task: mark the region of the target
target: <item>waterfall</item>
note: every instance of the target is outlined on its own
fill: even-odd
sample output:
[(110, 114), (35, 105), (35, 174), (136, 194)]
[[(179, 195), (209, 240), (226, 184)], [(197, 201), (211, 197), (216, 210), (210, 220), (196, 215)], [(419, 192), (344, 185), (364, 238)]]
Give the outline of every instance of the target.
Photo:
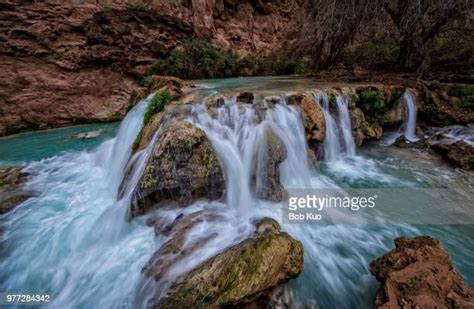
[[(31, 176), (28, 186), (31, 190), (43, 193), (29, 199), (8, 216), (8, 229), (3, 235), (2, 244), (9, 248), (8, 254), (3, 256), (0, 262), (2, 277), (0, 284), (0, 291), (35, 291), (53, 294), (51, 306), (57, 308), (77, 307), (81, 308), (104, 307), (122, 307), (136, 294), (136, 287), (141, 277), (140, 270), (156, 249), (156, 240), (152, 230), (139, 220), (131, 222), (126, 221), (130, 191), (121, 199), (117, 201), (117, 191), (130, 155), (133, 142), (143, 123), (143, 114), (150, 100), (143, 100), (130, 111), (122, 122), (116, 138), (104, 142), (95, 151), (67, 153), (32, 163), (26, 168)], [(141, 173), (137, 170), (133, 177), (138, 180)], [(135, 156), (133, 161), (139, 161), (140, 156)]]
[(416, 128), (417, 108), (414, 102), (414, 97), (410, 90), (407, 89), (403, 95), (403, 101), (405, 104), (406, 109), (406, 113), (405, 120), (402, 126), (404, 128), (404, 132), (405, 138), (411, 142), (415, 142), (419, 140), (416, 136), (415, 132)]
[(116, 192), (123, 178), (125, 168), (132, 152), (131, 146), (142, 127), (143, 121), (143, 115), (147, 107), (149, 102), (154, 95), (152, 94), (140, 102), (128, 112), (126, 116), (121, 123), (119, 129), (117, 136), (104, 147), (109, 149), (108, 157), (106, 161), (108, 173), (108, 177), (107, 182), (111, 184), (110, 189)]
[(355, 156), (356, 152), (354, 139), (352, 135), (352, 128), (346, 99), (338, 94), (336, 98), (337, 119), (332, 115), (329, 104), (329, 99), (326, 93), (318, 92), (313, 93), (316, 102), (320, 107), (322, 109), (326, 124), (326, 132), (324, 144), (324, 159), (327, 161), (335, 161), (341, 154), (347, 156)]
[(336, 96), (336, 100), (338, 113), (339, 117), (339, 124), (342, 132), (344, 144), (345, 153), (349, 156), (355, 156), (356, 153), (355, 148), (355, 144), (354, 139), (352, 133), (352, 129), (351, 122), (348, 109), (348, 103), (346, 99), (341, 96)]
[[(264, 170), (268, 158), (267, 133), (269, 129), (278, 137), (286, 149), (287, 157), (282, 173), (295, 176), (289, 178), (294, 181), (293, 186), (299, 183), (303, 186), (302, 179), (309, 179), (309, 161), (306, 155), (307, 147), (304, 135), (304, 128), (298, 111), (293, 107), (287, 105), (284, 97), (277, 97), (278, 103), (262, 111), (254, 105), (238, 103), (235, 98), (227, 98), (223, 106), (219, 107), (215, 118), (212, 117), (204, 104), (196, 105), (191, 113), (189, 121), (205, 132), (213, 147), (223, 167), (226, 181), (226, 203), (239, 210), (241, 215), (248, 216), (249, 212), (249, 205), (253, 203), (255, 199), (254, 191), (258, 191), (262, 180), (259, 171)], [(251, 179), (256, 170), (256, 188), (252, 188)]]

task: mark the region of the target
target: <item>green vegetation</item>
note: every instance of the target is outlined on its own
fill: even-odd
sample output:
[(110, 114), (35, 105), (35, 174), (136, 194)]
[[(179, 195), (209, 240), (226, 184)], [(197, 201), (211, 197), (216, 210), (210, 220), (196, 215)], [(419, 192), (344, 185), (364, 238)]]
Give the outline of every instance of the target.
[(143, 3), (138, 3), (140, 4), (134, 4), (136, 5), (132, 6), (132, 9), (138, 11), (146, 11), (150, 10), (149, 6), (147, 4)]
[(349, 63), (361, 63), (371, 67), (385, 66), (386, 64), (395, 62), (399, 50), (398, 45), (394, 42), (383, 41), (379, 41), (371, 40), (363, 43), (351, 49), (348, 49), (344, 54), (343, 59)]
[(154, 65), (148, 73), (148, 75), (154, 74), (175, 76), (187, 79), (195, 79), (217, 77), (228, 77), (237, 76), (245, 69), (251, 69), (252, 66), (255, 66), (255, 59), (248, 57), (241, 58), (236, 53), (228, 51), (221, 51), (217, 49), (208, 42), (200, 39), (191, 39), (184, 42), (182, 48), (173, 50), (167, 57), (163, 58), (157, 59)]
[(158, 93), (154, 95), (150, 102), (144, 115), (143, 121), (143, 125), (144, 127), (148, 123), (152, 116), (162, 111), (165, 107), (166, 103), (172, 99), (171, 95), (166, 91), (160, 93)]
[(368, 88), (358, 92), (356, 103), (363, 111), (366, 119), (370, 124), (374, 124), (383, 125), (386, 121), (385, 108), (385, 104), (384, 97), (380, 93), (373, 89)]
[(335, 94), (331, 93), (328, 97), (329, 101), (329, 107), (332, 108), (336, 108), (337, 103), (336, 99), (337, 101)]
[(462, 107), (469, 108), (473, 108), (474, 106), (474, 88), (466, 87), (455, 87), (450, 90), (449, 93), (452, 96), (458, 97), (460, 99), (461, 105)]

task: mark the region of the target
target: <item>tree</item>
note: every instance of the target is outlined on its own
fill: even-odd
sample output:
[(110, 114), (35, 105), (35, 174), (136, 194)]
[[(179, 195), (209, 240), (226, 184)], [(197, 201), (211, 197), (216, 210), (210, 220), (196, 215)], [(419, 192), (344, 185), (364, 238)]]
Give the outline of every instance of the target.
[(401, 67), (412, 70), (423, 71), (429, 63), (429, 53), (433, 46), (434, 39), (448, 22), (468, 16), (472, 5), (471, 0), (382, 0), (383, 7), (390, 17), (400, 34), (398, 63)]
[(309, 51), (312, 56), (313, 64), (316, 68), (326, 68), (336, 63), (339, 59), (347, 45), (351, 42), (360, 25), (373, 13), (373, 1), (367, 0), (311, 0), (306, 2), (307, 18), (300, 31), (298, 41), (298, 46), (296, 53), (306, 53)]

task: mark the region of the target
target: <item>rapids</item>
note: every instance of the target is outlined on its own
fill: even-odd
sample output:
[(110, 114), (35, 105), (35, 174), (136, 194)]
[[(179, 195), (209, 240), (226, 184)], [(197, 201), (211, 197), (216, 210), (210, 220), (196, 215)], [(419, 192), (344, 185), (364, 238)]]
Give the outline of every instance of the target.
[[(207, 94), (229, 89), (246, 88), (261, 92), (262, 96), (277, 102), (272, 108), (266, 110), (262, 122), (255, 121), (259, 116), (253, 107), (239, 105), (231, 95), (218, 110), (217, 118), (210, 117), (203, 102), (195, 102), (187, 120), (205, 132), (218, 156), (226, 177), (226, 198), (223, 203), (200, 201), (183, 209), (165, 209), (157, 211), (172, 221), (180, 212), (191, 213), (205, 208), (220, 214), (220, 222), (203, 222), (192, 229), (186, 241), (190, 244), (211, 234), (218, 234), (211, 242), (174, 266), (171, 274), (175, 277), (193, 268), (230, 245), (240, 242), (252, 232), (251, 220), (265, 216), (275, 218), (289, 234), (303, 243), (305, 250), (305, 266), (299, 277), (285, 285), (285, 292), (293, 297), (298, 305), (315, 305), (321, 308), (370, 308), (378, 284), (368, 269), (370, 262), (393, 247), (393, 238), (403, 235), (427, 234), (438, 238), (453, 258), (454, 264), (470, 286), (474, 286), (474, 229), (472, 224), (425, 224), (392, 220), (385, 214), (389, 207), (381, 204), (377, 217), (369, 217), (360, 212), (349, 214), (364, 219), (365, 224), (341, 224), (329, 218), (318, 224), (282, 224), (282, 205), (257, 198), (251, 188), (250, 177), (255, 161), (257, 166), (264, 164), (267, 154), (265, 130), (271, 128), (287, 148), (287, 158), (280, 166), (281, 183), (285, 189), (362, 189), (420, 188), (411, 191), (410, 202), (398, 202), (398, 207), (411, 211), (417, 203), (432, 197), (423, 188), (442, 188), (443, 196), (437, 197), (455, 210), (465, 206), (461, 196), (472, 201), (472, 178), (451, 168), (440, 161), (415, 150), (391, 148), (375, 142), (356, 150), (348, 111), (349, 99), (341, 94), (336, 97), (336, 107), (330, 108), (325, 86), (283, 79), (259, 79), (211, 80), (197, 83), (207, 87)], [(0, 216), (1, 245), (0, 268), (2, 276), (0, 291), (51, 293), (52, 299), (51, 308), (122, 308), (143, 307), (150, 296), (150, 286), (144, 285), (141, 270), (162, 242), (145, 223), (147, 215), (127, 221), (127, 212), (133, 187), (137, 183), (151, 150), (152, 144), (129, 160), (132, 144), (142, 125), (142, 117), (150, 98), (133, 107), (115, 133), (113, 129), (97, 140), (69, 141), (74, 146), (57, 143), (75, 132), (61, 129), (0, 139), (0, 164), (24, 164), (31, 176), (26, 186), (37, 194), (8, 214)], [(327, 125), (326, 138), (323, 146), (324, 160), (313, 164), (308, 157), (303, 125), (297, 108), (286, 103), (284, 93), (296, 87), (308, 89), (322, 108)], [(129, 168), (132, 180), (118, 193), (123, 176)], [(411, 117), (404, 128), (406, 137), (415, 132)], [(167, 284), (152, 286), (166, 292)], [(160, 138), (158, 130), (152, 140)], [(428, 218), (436, 213), (424, 213)]]

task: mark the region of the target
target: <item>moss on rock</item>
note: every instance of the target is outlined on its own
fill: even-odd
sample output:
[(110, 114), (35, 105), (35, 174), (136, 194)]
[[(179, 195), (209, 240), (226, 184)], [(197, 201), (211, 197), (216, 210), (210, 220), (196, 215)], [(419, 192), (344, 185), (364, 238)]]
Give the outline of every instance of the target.
[(154, 304), (153, 308), (188, 308), (193, 307), (218, 308), (222, 306), (236, 306), (248, 303), (274, 287), (295, 277), (302, 271), (303, 261), (303, 247), (301, 243), (280, 230), (279, 225), (272, 219), (266, 218), (257, 223), (258, 228), (256, 234), (243, 242), (229, 248), (207, 261), (197, 268), (188, 273), (181, 276), (173, 283), (167, 295)]
[(0, 167), (0, 214), (3, 214), (11, 210), (19, 204), (27, 199), (32, 195), (24, 190), (24, 185), (27, 180), (27, 173), (24, 172), (22, 167)]
[(163, 126), (160, 136), (156, 141), (144, 172), (134, 193), (129, 214), (133, 217), (142, 214), (152, 208), (164, 206), (184, 206), (200, 198), (219, 199), (224, 192), (225, 184), (219, 161), (204, 132), (191, 124), (179, 115), (168, 120)]

